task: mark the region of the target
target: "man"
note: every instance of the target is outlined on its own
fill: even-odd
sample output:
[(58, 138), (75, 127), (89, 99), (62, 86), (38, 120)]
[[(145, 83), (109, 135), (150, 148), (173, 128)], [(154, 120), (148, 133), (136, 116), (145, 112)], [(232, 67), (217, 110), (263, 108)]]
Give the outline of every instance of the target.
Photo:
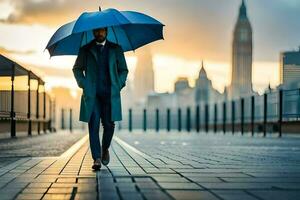
[[(118, 45), (107, 40), (107, 28), (101, 28), (93, 30), (94, 38), (91, 42), (80, 48), (78, 55), (72, 70), (78, 86), (83, 89), (83, 93), (81, 97), (80, 113), (79, 120), (88, 123), (89, 131), (89, 137), (91, 152), (94, 163), (91, 167), (95, 170), (99, 170), (101, 167), (101, 163), (106, 166), (109, 162), (109, 148), (113, 135), (115, 126), (114, 121), (118, 121), (122, 120), (121, 102), (120, 91), (126, 84), (126, 82), (128, 71), (126, 62), (122, 48)], [(100, 118), (103, 128), (102, 146), (100, 145), (99, 134), (99, 130)]]

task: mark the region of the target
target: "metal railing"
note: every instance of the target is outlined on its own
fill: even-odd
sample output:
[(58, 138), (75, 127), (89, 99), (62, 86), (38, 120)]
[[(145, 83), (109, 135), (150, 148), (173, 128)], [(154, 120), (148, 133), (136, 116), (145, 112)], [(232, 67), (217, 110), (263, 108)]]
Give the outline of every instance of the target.
[(173, 130), (197, 131), (198, 132), (202, 130), (206, 131), (213, 130), (214, 132), (221, 131), (225, 133), (230, 131), (233, 134), (239, 132), (242, 134), (249, 131), (253, 136), (255, 132), (262, 132), (264, 137), (269, 132), (278, 132), (280, 138), (282, 135), (282, 131), (283, 125), (287, 132), (300, 132), (300, 89), (296, 89), (294, 90), (281, 90), (273, 92), (269, 92), (262, 95), (247, 97), (230, 101), (221, 102), (210, 104), (200, 103), (199, 105), (178, 108), (154, 109), (136, 109), (130, 108), (128, 113), (124, 113), (123, 121), (119, 123), (123, 129), (127, 127), (130, 132), (134, 129), (141, 129), (145, 131), (148, 129), (153, 129), (157, 131), (164, 129), (168, 131)]
[(73, 108), (71, 107), (62, 107), (64, 108), (60, 108), (60, 113), (59, 111), (60, 119), (60, 127), (58, 127), (62, 130), (68, 130), (72, 133), (74, 129), (81, 130), (85, 130), (86, 128), (86, 126), (84, 122), (80, 122), (79, 119), (79, 112)]

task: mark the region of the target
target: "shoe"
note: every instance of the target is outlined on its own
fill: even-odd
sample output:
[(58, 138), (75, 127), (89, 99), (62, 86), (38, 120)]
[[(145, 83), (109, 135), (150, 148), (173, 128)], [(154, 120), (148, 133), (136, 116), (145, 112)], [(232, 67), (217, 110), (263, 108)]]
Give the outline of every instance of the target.
[(106, 165), (104, 166), (108, 165), (109, 161), (110, 161), (110, 157), (108, 149), (104, 150), (102, 152), (102, 160), (101, 160), (103, 165)]
[(101, 159), (99, 158), (95, 160), (94, 161), (94, 165), (93, 163), (92, 169), (97, 170), (99, 170), (101, 167)]

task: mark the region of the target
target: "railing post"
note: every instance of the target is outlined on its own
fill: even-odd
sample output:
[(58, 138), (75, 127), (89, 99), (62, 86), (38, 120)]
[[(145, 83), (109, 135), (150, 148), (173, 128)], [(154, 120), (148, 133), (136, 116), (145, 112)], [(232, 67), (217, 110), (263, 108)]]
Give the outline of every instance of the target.
[(40, 133), (40, 129), (39, 114), (39, 87), (40, 81), (38, 78), (38, 83), (36, 93), (36, 113), (37, 127), (37, 131), (39, 135)]
[(31, 72), (29, 69), (28, 74), (28, 84), (27, 82), (28, 86), (28, 111), (27, 115), (28, 123), (28, 136), (31, 136), (32, 134), (32, 128), (31, 113), (31, 99), (30, 84), (31, 76)]
[(279, 132), (278, 130), (279, 134), (279, 137), (283, 136), (282, 135), (282, 123), (283, 119), (282, 121), (283, 117), (283, 92), (281, 89), (279, 92), (279, 117), (278, 124)]
[(12, 66), (11, 83), (11, 111), (10, 115), (11, 121), (11, 138), (17, 137), (16, 136), (16, 123), (14, 105), (14, 87), (15, 71), (15, 63), (13, 63)]
[(129, 112), (129, 116), (128, 121), (129, 119), (128, 124), (129, 132), (132, 132), (132, 110), (130, 107)]
[(231, 112), (232, 110), (232, 118), (231, 116), (232, 120), (231, 122), (232, 124), (232, 134), (234, 134), (235, 130), (235, 102), (233, 99), (231, 103), (232, 104), (231, 108), (232, 108)]
[(70, 111), (69, 122), (69, 129), (71, 133), (73, 128), (72, 125), (72, 108), (70, 108), (69, 113)]
[(43, 121), (44, 119), (43, 126), (43, 132), (46, 133), (46, 94), (45, 89), (44, 87), (43, 98), (44, 103), (43, 106)]
[(169, 133), (170, 129), (170, 110), (168, 107), (167, 112), (167, 130)]
[(255, 111), (255, 97), (253, 96), (251, 96), (251, 135), (254, 136), (254, 125)]
[(263, 136), (266, 137), (267, 127), (267, 93), (264, 93), (264, 114), (263, 129)]
[(62, 108), (61, 111), (61, 129), (64, 130), (65, 129), (64, 122), (64, 108)]
[(156, 132), (160, 131), (159, 130), (159, 109), (156, 109)]
[(196, 107), (196, 132), (199, 132), (200, 130), (200, 107), (198, 104)]
[(191, 128), (191, 119), (190, 121), (191, 114), (190, 107), (187, 107), (186, 123), (186, 128), (187, 132), (190, 132)]
[(299, 119), (300, 117), (300, 87), (298, 90), (298, 99), (297, 112), (297, 119)]
[(241, 135), (245, 134), (244, 133), (244, 98), (241, 98), (241, 114), (240, 112), (241, 116)]
[(218, 115), (217, 111), (218, 113), (217, 109), (217, 105), (215, 102), (214, 107), (214, 133), (218, 132), (217, 131), (217, 113)]
[(145, 133), (147, 129), (147, 113), (146, 109), (143, 109), (143, 129)]
[(209, 119), (209, 105), (207, 104), (205, 104), (205, 129), (206, 133), (208, 133), (209, 127), (208, 123)]
[(49, 96), (49, 123), (48, 128), (51, 133), (52, 131), (52, 106), (53, 102)]
[(181, 108), (178, 108), (178, 130), (180, 133), (181, 129)]
[(223, 102), (223, 132), (225, 135), (226, 131), (226, 115), (227, 117), (226, 112), (226, 102)]
[(53, 105), (53, 118), (52, 119), (53, 123), (51, 124), (54, 124), (53, 131), (56, 132), (57, 122), (57, 118), (56, 113), (57, 109), (56, 108), (56, 99), (54, 96)]
[(118, 130), (121, 131), (123, 127), (122, 128), (122, 123), (120, 122), (118, 122)]

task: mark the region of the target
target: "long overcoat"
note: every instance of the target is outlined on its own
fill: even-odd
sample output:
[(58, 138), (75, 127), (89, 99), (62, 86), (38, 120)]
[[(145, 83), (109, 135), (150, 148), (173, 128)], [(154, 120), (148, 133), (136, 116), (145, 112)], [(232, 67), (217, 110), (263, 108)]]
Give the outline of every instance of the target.
[[(94, 104), (96, 99), (96, 91), (97, 67), (97, 50), (95, 44), (95, 39), (86, 45), (80, 48), (78, 55), (72, 70), (78, 86), (83, 90), (81, 97), (79, 121), (85, 122), (89, 122), (90, 117), (92, 112), (94, 108)], [(121, 97), (120, 92), (122, 88), (126, 85), (128, 70), (123, 50), (119, 45), (111, 42), (107, 40), (105, 45), (107, 45), (108, 51), (108, 55), (109, 71), (111, 82), (111, 121), (121, 121), (122, 119)]]

